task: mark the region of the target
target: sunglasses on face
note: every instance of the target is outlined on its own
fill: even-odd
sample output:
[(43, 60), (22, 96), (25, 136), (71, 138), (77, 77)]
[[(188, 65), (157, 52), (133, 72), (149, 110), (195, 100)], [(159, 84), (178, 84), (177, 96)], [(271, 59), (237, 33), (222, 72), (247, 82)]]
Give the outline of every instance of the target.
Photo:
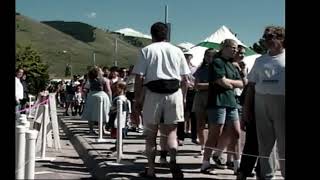
[(233, 49), (237, 49), (237, 47), (229, 45), (226, 45), (225, 47)]

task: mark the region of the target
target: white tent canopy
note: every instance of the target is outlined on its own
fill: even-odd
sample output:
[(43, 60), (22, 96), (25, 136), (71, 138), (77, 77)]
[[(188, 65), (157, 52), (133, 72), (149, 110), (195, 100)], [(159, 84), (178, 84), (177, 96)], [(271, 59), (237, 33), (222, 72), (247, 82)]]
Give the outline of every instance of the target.
[[(234, 34), (230, 32), (229, 28), (223, 25), (215, 32), (211, 35), (204, 39), (202, 42), (212, 42), (220, 44), (223, 40), (228, 39), (232, 39), (236, 41), (239, 44), (245, 47), (248, 47), (238, 39)], [(191, 61), (192, 64), (196, 66), (198, 66), (202, 63), (204, 55), (205, 50), (208, 49), (207, 47), (197, 46), (190, 48), (189, 52), (193, 54), (193, 58)], [(246, 63), (248, 68), (249, 68), (249, 73), (250, 71), (256, 58), (262, 55), (258, 54), (254, 54), (256, 55), (246, 56), (243, 61)]]
[(177, 46), (183, 49), (184, 50), (188, 50), (195, 46), (194, 44), (188, 42), (184, 42), (177, 45)]

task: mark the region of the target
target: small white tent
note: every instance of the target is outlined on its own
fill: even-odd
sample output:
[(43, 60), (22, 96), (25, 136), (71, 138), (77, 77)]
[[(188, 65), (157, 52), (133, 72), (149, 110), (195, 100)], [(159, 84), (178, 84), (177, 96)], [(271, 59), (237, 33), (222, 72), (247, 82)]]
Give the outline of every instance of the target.
[[(248, 47), (244, 44), (236, 37), (230, 31), (227, 27), (223, 25), (223, 26), (219, 28), (216, 32), (206, 38), (200, 43), (196, 46), (193, 47), (188, 51), (193, 54), (193, 58), (191, 61), (192, 64), (196, 66), (199, 66), (203, 60), (205, 50), (209, 48), (201, 45), (207, 43), (207, 42), (219, 45), (223, 40), (228, 39), (233, 39), (239, 44), (245, 47), (246, 47), (246, 49), (250, 51)], [(258, 54), (256, 54), (252, 53), (252, 55), (246, 56), (245, 57), (243, 61), (246, 63), (250, 73), (250, 71), (253, 65), (256, 58), (262, 55)]]
[(193, 44), (188, 42), (184, 42), (177, 45), (177, 46), (184, 50), (188, 50), (196, 45)]

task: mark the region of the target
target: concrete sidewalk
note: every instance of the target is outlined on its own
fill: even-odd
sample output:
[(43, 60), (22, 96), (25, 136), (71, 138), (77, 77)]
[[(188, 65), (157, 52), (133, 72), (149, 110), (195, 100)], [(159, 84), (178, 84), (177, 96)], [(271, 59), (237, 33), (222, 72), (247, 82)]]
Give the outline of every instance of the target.
[[(114, 152), (113, 147), (115, 147), (115, 139), (111, 139), (109, 135), (103, 136), (107, 141), (102, 143), (96, 142), (97, 136), (88, 135), (89, 131), (87, 121), (80, 120), (80, 116), (62, 116), (62, 112), (58, 109), (58, 114), (59, 124), (62, 128), (89, 170), (94, 178), (99, 179), (144, 179), (137, 174), (142, 171), (143, 171), (147, 161), (146, 157), (142, 153), (145, 148), (145, 141), (142, 136), (142, 133), (129, 132), (127, 138), (123, 140), (124, 144), (123, 149), (123, 158), (120, 164), (116, 163), (116, 152)], [(233, 175), (233, 170), (225, 169), (226, 170), (215, 169), (210, 172), (210, 174), (204, 174), (200, 173), (200, 168), (202, 160), (202, 156), (199, 156), (200, 146), (193, 144), (189, 138), (186, 138), (183, 146), (179, 146), (177, 160), (181, 167), (184, 174), (184, 179), (236, 179), (236, 175)], [(157, 179), (172, 179), (172, 175), (168, 167), (161, 167), (157, 163), (156, 173)], [(156, 156), (156, 162), (159, 163), (159, 156)], [(277, 179), (281, 179), (278, 172), (276, 178)], [(256, 178), (247, 178), (251, 180)], [(158, 145), (159, 143), (159, 137), (158, 140)]]
[[(53, 148), (47, 147), (46, 152), (46, 157), (53, 158), (55, 159), (52, 161), (36, 161), (35, 168), (35, 179), (88, 179), (92, 179), (92, 176), (81, 158), (75, 150), (71, 143), (65, 135), (65, 134), (60, 128), (60, 140), (61, 150), (58, 151)], [(37, 155), (37, 157), (40, 157), (40, 151)]]

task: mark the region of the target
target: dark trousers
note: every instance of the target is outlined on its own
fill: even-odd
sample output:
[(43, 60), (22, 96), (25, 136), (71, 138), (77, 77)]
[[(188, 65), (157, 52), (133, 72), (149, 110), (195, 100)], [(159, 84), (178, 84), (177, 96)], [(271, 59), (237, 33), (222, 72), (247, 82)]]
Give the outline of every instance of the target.
[(192, 140), (196, 140), (197, 138), (197, 125), (195, 112), (191, 112), (190, 116), (191, 120), (191, 138)]
[(79, 105), (74, 105), (74, 113), (77, 114), (77, 113), (81, 114), (82, 112), (82, 104), (77, 104)]
[[(196, 140), (197, 138), (197, 126), (196, 117), (194, 112), (192, 112), (190, 113), (191, 123), (191, 138), (192, 140)], [(185, 128), (185, 122), (179, 122), (178, 124), (177, 131), (177, 135), (179, 140), (184, 140), (184, 139), (186, 136), (184, 129), (185, 130), (184, 126)]]
[(183, 141), (185, 137), (185, 133), (184, 128), (185, 130), (184, 126), (185, 128), (185, 122), (178, 122), (177, 130), (177, 134), (178, 140), (182, 140)]
[[(243, 154), (249, 154), (258, 156), (259, 155), (258, 148), (258, 141), (257, 139), (256, 124), (254, 120), (246, 125), (246, 139), (245, 144), (243, 150)], [(245, 176), (249, 176), (251, 174), (256, 162), (258, 158), (256, 157), (244, 155), (241, 156), (240, 170)], [(257, 175), (259, 176), (260, 172), (260, 163), (258, 162), (255, 170)]]

